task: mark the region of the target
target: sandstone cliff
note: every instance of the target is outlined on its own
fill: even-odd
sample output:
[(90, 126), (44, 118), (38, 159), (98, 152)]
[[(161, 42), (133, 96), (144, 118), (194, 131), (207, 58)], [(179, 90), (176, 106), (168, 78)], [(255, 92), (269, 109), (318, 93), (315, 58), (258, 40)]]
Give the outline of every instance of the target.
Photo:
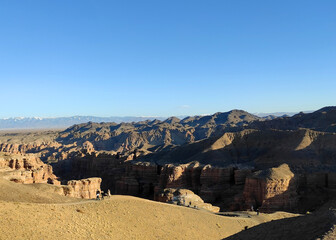
[(0, 157), (0, 167), (3, 177), (7, 179), (15, 182), (27, 184), (32, 183), (46, 183), (59, 185), (60, 183), (57, 178), (54, 174), (51, 166), (43, 163), (39, 158), (31, 154), (27, 155), (9, 154), (2, 154)]
[(97, 191), (101, 191), (100, 187), (101, 183), (101, 178), (87, 178), (89, 179), (73, 180), (67, 182), (67, 186), (62, 186), (64, 193), (65, 196), (75, 197), (76, 198), (80, 198), (91, 199), (96, 198), (96, 193)]
[(79, 198), (86, 198), (88, 199), (96, 197), (96, 191), (99, 190), (100, 192), (101, 178), (93, 178), (77, 180), (68, 181), (66, 185), (60, 185), (60, 181), (58, 179), (54, 174), (51, 166), (42, 162), (38, 157), (33, 154), (10, 154), (0, 154), (0, 177), (13, 182), (24, 184), (42, 183), (47, 184), (58, 185), (54, 189), (55, 192), (61, 195)]
[(286, 163), (278, 167), (256, 172), (247, 177), (246, 180), (244, 189), (243, 196), (244, 205), (245, 209), (250, 209), (252, 205), (254, 209), (259, 208), (260, 211), (266, 212), (270, 212), (279, 210), (283, 210), (287, 211), (296, 210), (298, 201), (297, 186), (295, 181), (294, 174), (290, 169)]

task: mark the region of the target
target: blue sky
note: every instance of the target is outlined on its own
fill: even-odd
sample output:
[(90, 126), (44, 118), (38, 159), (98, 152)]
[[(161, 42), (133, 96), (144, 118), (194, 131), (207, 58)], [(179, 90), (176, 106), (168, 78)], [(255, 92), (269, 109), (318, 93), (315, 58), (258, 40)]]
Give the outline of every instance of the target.
[(313, 110), (329, 105), (335, 105), (336, 71), (336, 0), (316, 1), (302, 0), (290, 1), (212, 0), (208, 1), (188, 0), (116, 1), (70, 0), (34, 0), (30, 1), (2, 0), (0, 4), (0, 98), (2, 103), (0, 117), (31, 116), (50, 117), (80, 115), (113, 116), (159, 116), (204, 114), (235, 109), (242, 109), (252, 112), (268, 112)]

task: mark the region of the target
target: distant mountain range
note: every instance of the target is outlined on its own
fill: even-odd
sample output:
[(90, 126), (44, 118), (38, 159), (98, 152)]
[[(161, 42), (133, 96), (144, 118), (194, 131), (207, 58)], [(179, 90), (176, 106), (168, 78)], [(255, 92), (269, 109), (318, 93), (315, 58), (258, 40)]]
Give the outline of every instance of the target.
[[(20, 117), (6, 118), (0, 119), (0, 129), (58, 129), (67, 128), (73, 125), (78, 124), (90, 122), (107, 122), (122, 123), (139, 122), (149, 120), (151, 121), (156, 119), (162, 121), (166, 120), (168, 121), (172, 119), (167, 117), (154, 117), (156, 116), (142, 117), (128, 116), (122, 117), (118, 116), (108, 117), (84, 116), (73, 116), (69, 117), (58, 117), (52, 118), (30, 117)], [(276, 112), (274, 113), (254, 113), (253, 115), (263, 118), (267, 120), (271, 120), (277, 118), (277, 117), (290, 116), (297, 114), (296, 112)], [(181, 120), (179, 119), (190, 118), (188, 119), (200, 118), (204, 116), (211, 116), (209, 115), (190, 116), (177, 116), (175, 119)], [(313, 111), (306, 111), (303, 113), (308, 113)]]
[[(292, 116), (298, 113), (299, 112), (279, 112), (265, 113), (261, 113), (257, 112), (259, 113), (252, 113), (255, 115), (259, 117), (269, 118), (272, 117), (279, 117), (288, 116)], [(314, 111), (312, 111), (303, 111), (303, 113), (310, 113)]]
[(91, 122), (74, 125), (62, 132), (56, 140), (64, 144), (71, 144), (75, 142), (80, 145), (87, 141), (92, 143), (96, 150), (120, 151), (121, 152), (133, 151), (135, 149), (140, 149), (144, 151), (156, 151), (160, 148), (182, 145), (186, 143), (190, 143), (216, 135), (226, 131), (236, 131), (247, 126), (254, 121), (265, 121), (265, 119), (256, 116), (242, 110), (233, 110), (228, 112), (219, 112), (212, 115), (187, 117), (181, 120), (175, 117), (171, 117), (163, 121), (157, 119), (152, 121), (148, 120), (134, 123), (120, 123), (120, 124), (108, 122), (102, 123)]
[(41, 129), (52, 128), (56, 129), (65, 128), (69, 127), (75, 124), (78, 124), (90, 122), (113, 122), (117, 123), (126, 122), (137, 122), (141, 121), (158, 119), (159, 120), (165, 120), (165, 117), (135, 117), (131, 116), (121, 117), (116, 116), (114, 117), (106, 117), (84, 116), (74, 116), (70, 117), (61, 117), (51, 118), (29, 117), (18, 117), (12, 118), (0, 119), (0, 129)]

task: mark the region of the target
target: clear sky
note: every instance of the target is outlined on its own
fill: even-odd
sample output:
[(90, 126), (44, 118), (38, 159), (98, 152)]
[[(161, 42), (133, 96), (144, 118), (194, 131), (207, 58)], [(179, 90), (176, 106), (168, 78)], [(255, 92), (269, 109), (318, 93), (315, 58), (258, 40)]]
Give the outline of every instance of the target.
[(329, 105), (336, 105), (336, 0), (283, 0), (279, 1), (237, 0), (133, 0), (106, 1), (82, 0), (0, 0), (0, 96), (1, 106), (0, 117), (31, 116), (50, 117), (80, 115), (113, 116), (159, 116), (204, 114), (235, 109), (243, 109), (250, 112), (267, 112), (313, 110)]

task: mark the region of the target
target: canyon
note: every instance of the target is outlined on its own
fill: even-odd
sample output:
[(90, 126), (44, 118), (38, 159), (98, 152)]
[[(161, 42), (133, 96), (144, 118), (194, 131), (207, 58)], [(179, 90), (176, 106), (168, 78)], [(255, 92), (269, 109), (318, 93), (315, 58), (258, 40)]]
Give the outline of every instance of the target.
[[(62, 188), (61, 194), (81, 198), (94, 198), (97, 190), (109, 191), (113, 194), (129, 195), (169, 202), (176, 191), (190, 191), (206, 203), (219, 207), (221, 211), (257, 209), (263, 212), (272, 212), (282, 210), (294, 212), (304, 212), (313, 210), (334, 197), (336, 189), (336, 118), (336, 107), (327, 107), (312, 113), (294, 115), (293, 117), (281, 117), (269, 120), (257, 117), (244, 111), (238, 110), (206, 116), (188, 117), (182, 120), (173, 117), (163, 121), (156, 120), (133, 123), (86, 123), (73, 126), (63, 131), (52, 131), (29, 133), (10, 133), (0, 134), (0, 152), (10, 158), (0, 166), (12, 169), (14, 173), (7, 172), (7, 179), (24, 184), (38, 182), (48, 183)], [(167, 191), (171, 192), (164, 198), (162, 194)]]

